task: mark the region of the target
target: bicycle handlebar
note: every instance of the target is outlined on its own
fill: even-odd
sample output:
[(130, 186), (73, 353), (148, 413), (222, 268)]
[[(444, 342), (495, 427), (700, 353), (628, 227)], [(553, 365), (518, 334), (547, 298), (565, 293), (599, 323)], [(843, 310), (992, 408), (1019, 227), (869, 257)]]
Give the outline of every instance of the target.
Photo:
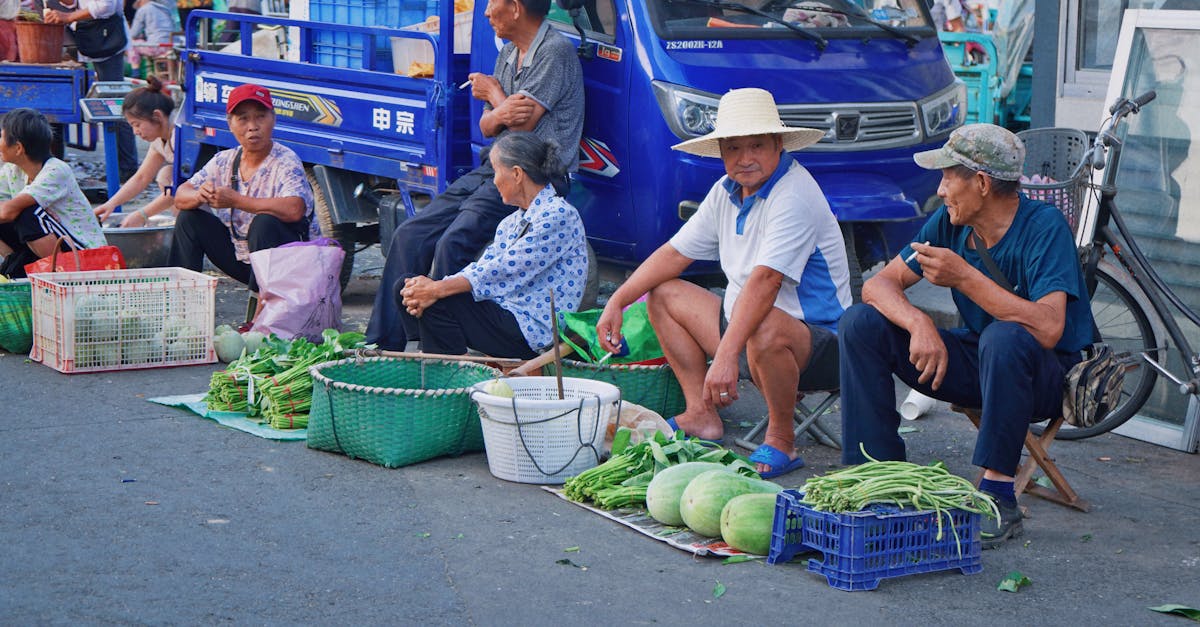
[(1143, 106), (1157, 98), (1156, 90), (1150, 90), (1132, 99), (1120, 98), (1109, 107), (1110, 116), (1102, 125), (1096, 136), (1089, 153), (1089, 157), (1084, 159), (1082, 165), (1087, 164), (1096, 170), (1102, 170), (1106, 164), (1106, 149), (1115, 138), (1112, 132), (1124, 117), (1131, 113), (1137, 114)]

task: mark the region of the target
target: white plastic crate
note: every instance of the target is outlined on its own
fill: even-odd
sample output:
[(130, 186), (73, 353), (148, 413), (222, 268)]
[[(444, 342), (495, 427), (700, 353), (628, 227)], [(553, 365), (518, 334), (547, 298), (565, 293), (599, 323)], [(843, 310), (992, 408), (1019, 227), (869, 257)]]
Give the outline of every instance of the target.
[(181, 268), (154, 268), (74, 272), (41, 273), (31, 275), (34, 343), (29, 357), (63, 373), (92, 372), (211, 363), (217, 361), (212, 339), (216, 278)]

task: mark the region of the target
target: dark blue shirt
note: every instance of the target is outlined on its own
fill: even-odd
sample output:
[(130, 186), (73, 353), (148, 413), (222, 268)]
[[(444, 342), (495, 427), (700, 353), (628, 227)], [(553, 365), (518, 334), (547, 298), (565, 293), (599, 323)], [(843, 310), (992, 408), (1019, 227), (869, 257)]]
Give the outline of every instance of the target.
[[(1078, 352), (1093, 342), (1093, 325), (1090, 304), (1073, 237), (1063, 215), (1052, 205), (1022, 196), (1011, 226), (1000, 241), (987, 250), (1020, 298), (1035, 302), (1051, 292), (1062, 291), (1067, 297), (1064, 331), (1055, 349), (1062, 352)], [(971, 227), (952, 225), (944, 206), (934, 213), (914, 238), (916, 242), (928, 242), (933, 246), (951, 249), (986, 276), (991, 276), (977, 252), (967, 245)], [(952, 297), (968, 329), (978, 335), (994, 320), (992, 316), (957, 290), (952, 290)], [(906, 265), (919, 275), (923, 275), (921, 265), (915, 259)], [(899, 255), (905, 260), (914, 250), (906, 245)]]

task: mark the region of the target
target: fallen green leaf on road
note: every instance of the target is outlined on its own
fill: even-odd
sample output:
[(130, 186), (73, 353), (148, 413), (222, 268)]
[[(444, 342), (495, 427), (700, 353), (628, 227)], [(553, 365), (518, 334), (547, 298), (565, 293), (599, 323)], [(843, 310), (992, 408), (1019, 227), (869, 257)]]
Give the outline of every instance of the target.
[(740, 421), (738, 424), (739, 427), (744, 428), (750, 428), (755, 426), (755, 423), (748, 421)]
[(753, 561), (760, 558), (748, 555), (734, 555), (728, 557), (722, 561), (722, 564), (732, 564), (745, 562), (749, 561)]
[(900, 427), (896, 430), (898, 434), (902, 434), (918, 432), (918, 428), (905, 426), (906, 427)]
[(1086, 543), (1091, 541), (1093, 536), (1091, 535), (1093, 534), (1085, 534), (1081, 536), (1081, 542)]
[(1160, 606), (1147, 608), (1152, 611), (1169, 614), (1173, 614), (1185, 617), (1193, 621), (1200, 622), (1200, 610), (1187, 606), (1176, 604), (1165, 604)]
[(726, 586), (720, 582), (717, 581), (712, 593), (714, 598), (720, 598), (726, 591)]
[(1001, 591), (1013, 592), (1014, 593), (1018, 591), (1020, 587), (1032, 584), (1031, 580), (1019, 571), (1012, 571), (1006, 575), (998, 585), (997, 589)]
[(422, 533), (416, 533), (417, 537), (424, 538), (429, 538), (432, 534), (428, 532), (424, 532)]
[(1045, 476), (1039, 476), (1035, 481), (1036, 484), (1045, 488), (1049, 489), (1053, 488), (1053, 484), (1049, 478)]
[(579, 552), (581, 547), (577, 546), (571, 546), (573, 547), (568, 547), (564, 549), (564, 552)]
[(586, 571), (588, 567), (574, 563), (571, 559), (563, 558), (556, 561), (556, 564), (563, 565), (571, 566)]

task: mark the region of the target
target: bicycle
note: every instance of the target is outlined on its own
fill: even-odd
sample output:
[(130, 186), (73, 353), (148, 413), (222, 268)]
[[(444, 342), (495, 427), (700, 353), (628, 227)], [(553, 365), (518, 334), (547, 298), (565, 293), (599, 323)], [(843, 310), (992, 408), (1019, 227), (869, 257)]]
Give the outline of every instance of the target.
[[(1121, 98), (1109, 108), (1110, 117), (1106, 119), (1069, 180), (1079, 182), (1096, 200), (1091, 209), (1082, 212), (1077, 236), (1083, 269), (1100, 338), (1111, 346), (1127, 367), (1120, 402), (1106, 417), (1091, 427), (1077, 428), (1064, 425), (1055, 439), (1077, 440), (1105, 433), (1129, 421), (1149, 398), (1158, 375), (1162, 375), (1177, 385), (1181, 394), (1197, 395), (1200, 390), (1200, 357), (1191, 347), (1172, 312), (1176, 310), (1199, 327), (1200, 317), (1177, 296), (1152, 267), (1127, 227), (1115, 200), (1117, 192), (1116, 178), (1123, 143), (1114, 132), (1125, 117), (1134, 114), (1157, 96), (1153, 90), (1132, 99)], [(1165, 357), (1172, 351), (1176, 351), (1191, 370), (1180, 378), (1164, 367)], [(1104, 170), (1100, 184), (1091, 183), (1093, 170)], [(1160, 341), (1163, 331), (1174, 344), (1174, 348)]]

